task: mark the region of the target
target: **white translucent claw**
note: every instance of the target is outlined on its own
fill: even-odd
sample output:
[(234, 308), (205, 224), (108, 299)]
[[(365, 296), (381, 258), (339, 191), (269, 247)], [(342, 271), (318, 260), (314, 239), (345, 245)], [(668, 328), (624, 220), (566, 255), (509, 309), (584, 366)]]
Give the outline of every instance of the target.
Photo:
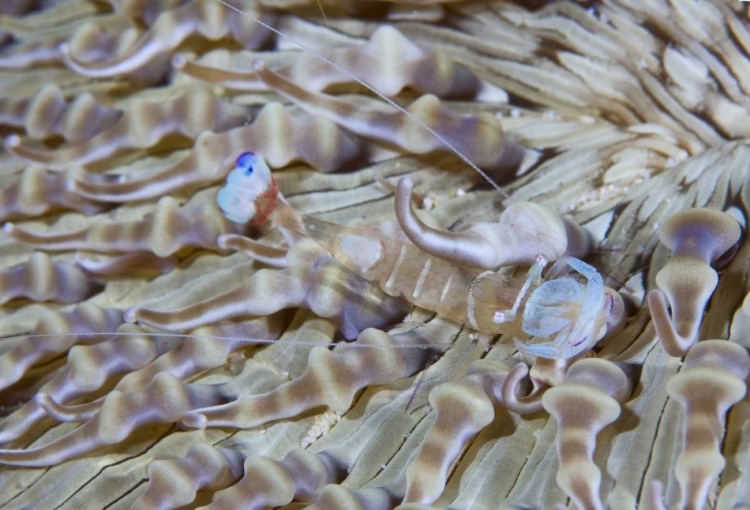
[[(582, 261), (566, 255), (556, 262), (547, 275), (548, 280), (532, 292), (525, 306), (523, 314), (523, 329), (528, 334), (537, 337), (551, 337), (557, 335), (553, 342), (534, 344), (524, 344), (516, 339), (515, 344), (520, 351), (539, 357), (559, 359), (574, 357), (591, 348), (605, 334), (607, 315), (604, 311), (605, 297), (605, 290), (602, 278), (596, 269)], [(585, 286), (565, 274), (571, 268), (584, 276), (587, 281)], [(576, 322), (571, 327), (571, 321), (577, 316)]]

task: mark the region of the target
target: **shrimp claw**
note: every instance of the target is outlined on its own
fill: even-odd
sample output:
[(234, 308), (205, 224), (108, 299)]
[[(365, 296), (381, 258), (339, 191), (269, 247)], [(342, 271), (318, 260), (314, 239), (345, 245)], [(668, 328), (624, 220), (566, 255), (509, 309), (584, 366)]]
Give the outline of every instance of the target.
[[(511, 309), (501, 310), (497, 310), (494, 314), (492, 319), (495, 324), (501, 324), (515, 321), (519, 309), (530, 287), (539, 283), (541, 279), (543, 270), (548, 263), (547, 258), (540, 254), (537, 256), (527, 274), (526, 280), (518, 293), (513, 305)], [(472, 283), (469, 294), (469, 315), (472, 326), (476, 329), (480, 329), (475, 324), (474, 316), (473, 312), (476, 307), (475, 301), (479, 296), (483, 296), (487, 294), (484, 288), (486, 284), (490, 285), (490, 295), (495, 291), (497, 273), (488, 270), (478, 276)]]
[[(547, 281), (534, 290), (525, 305), (523, 313), (523, 329), (528, 335), (543, 337), (557, 336), (553, 342), (527, 345), (516, 340), (515, 344), (520, 351), (540, 357), (557, 359), (574, 357), (591, 348), (607, 331), (606, 319), (608, 315), (603, 313), (605, 305), (612, 297), (605, 290), (602, 278), (595, 268), (584, 262), (569, 256), (565, 256), (556, 262), (547, 274)], [(585, 277), (587, 281), (585, 286), (573, 278), (565, 275), (571, 268)]]

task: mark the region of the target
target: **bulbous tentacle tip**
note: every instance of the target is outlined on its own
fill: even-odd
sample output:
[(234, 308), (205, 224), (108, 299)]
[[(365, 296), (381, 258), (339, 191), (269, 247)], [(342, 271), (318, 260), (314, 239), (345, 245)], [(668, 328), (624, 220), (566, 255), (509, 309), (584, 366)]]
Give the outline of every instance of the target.
[(216, 244), (219, 249), (224, 250), (230, 249), (228, 245), (230, 242), (230, 240), (236, 238), (237, 236), (233, 234), (223, 234), (218, 236), (216, 240)]
[(683, 366), (683, 370), (689, 368), (700, 366), (701, 367), (709, 367), (724, 372), (731, 373), (741, 380), (745, 380), (750, 372), (750, 356), (745, 348), (739, 344), (724, 340), (702, 340), (691, 348), (686, 357)]
[(10, 222), (5, 222), (7, 223), (4, 223), (2, 228), (4, 233), (8, 235), (13, 235), (13, 232), (14, 234), (16, 228), (14, 224)]
[(698, 256), (710, 263), (728, 251), (739, 239), (741, 235), (741, 228), (737, 220), (725, 212), (704, 208), (695, 208), (679, 212), (670, 217), (661, 227), (659, 231), (660, 241), (673, 252), (673, 256), (688, 255)]
[(35, 394), (33, 398), (34, 402), (44, 409), (45, 411), (54, 401), (48, 393), (44, 392), (40, 392)]
[(414, 184), (412, 179), (409, 177), (401, 177), (398, 181), (397, 185), (397, 189), (403, 191), (401, 192), (409, 194), (412, 192)]
[(63, 423), (81, 423), (92, 418), (101, 407), (101, 402), (95, 402), (71, 406), (64, 405), (59, 403), (47, 393), (42, 392), (34, 396), (34, 400), (44, 411), (48, 416), (57, 421)]
[(633, 393), (635, 386), (634, 373), (611, 361), (598, 358), (584, 358), (573, 363), (566, 374), (566, 382), (573, 382), (585, 384), (599, 389), (611, 397), (619, 403), (623, 404), (629, 400)]
[(78, 189), (77, 183), (75, 179), (67, 179), (64, 183), (64, 187), (66, 192), (71, 193), (75, 193), (79, 190)]
[(66, 58), (70, 56), (70, 48), (68, 43), (60, 43), (57, 48), (59, 52), (63, 58)]
[(198, 413), (187, 413), (182, 417), (181, 422), (185, 427), (193, 429), (199, 429), (204, 430), (207, 426), (207, 419), (205, 415)]

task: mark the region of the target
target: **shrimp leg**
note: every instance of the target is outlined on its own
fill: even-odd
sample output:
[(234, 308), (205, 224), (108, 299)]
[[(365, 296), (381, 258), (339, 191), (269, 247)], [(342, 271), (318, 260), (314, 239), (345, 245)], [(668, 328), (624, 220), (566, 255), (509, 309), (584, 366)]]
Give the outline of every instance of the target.
[(493, 319), (497, 324), (515, 320), (517, 312), (524, 298), (532, 284), (538, 284), (542, 277), (542, 272), (548, 263), (547, 258), (540, 254), (535, 259), (527, 274), (526, 280), (517, 296), (512, 309), (496, 312)]

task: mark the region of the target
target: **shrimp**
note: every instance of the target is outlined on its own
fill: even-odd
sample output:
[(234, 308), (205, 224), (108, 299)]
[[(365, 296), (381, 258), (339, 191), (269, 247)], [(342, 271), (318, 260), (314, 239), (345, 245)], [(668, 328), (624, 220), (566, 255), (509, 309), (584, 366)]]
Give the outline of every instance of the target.
[[(491, 271), (482, 272), (462, 267), (428, 255), (410, 243), (379, 237), (375, 231), (345, 227), (306, 216), (302, 222), (311, 237), (348, 268), (368, 280), (377, 283), (386, 294), (405, 299), (412, 304), (435, 312), (483, 333), (493, 334), (508, 333), (514, 335), (516, 347), (523, 352), (544, 358), (561, 359), (572, 358), (588, 350), (617, 324), (616, 313), (622, 309), (621, 296), (611, 289), (605, 289), (601, 277), (593, 267), (575, 258), (566, 256), (557, 261), (546, 275), (546, 281), (542, 282), (542, 271), (548, 262), (544, 256), (538, 256), (527, 273), (525, 280)], [(585, 277), (585, 285), (569, 275), (571, 268)], [(532, 337), (554, 337), (554, 342), (532, 343)]]
[[(347, 227), (328, 222), (306, 215), (299, 215), (297, 222), (281, 221), (284, 226), (308, 235), (336, 259), (357, 275), (377, 284), (386, 294), (404, 299), (412, 304), (431, 311), (483, 333), (492, 334), (508, 333), (514, 336), (517, 348), (523, 352), (544, 358), (563, 359), (575, 357), (589, 349), (606, 334), (617, 328), (621, 321), (624, 305), (618, 292), (604, 287), (601, 277), (593, 267), (571, 256), (563, 256), (552, 267), (542, 283), (542, 272), (549, 262), (546, 256), (537, 255), (524, 280), (493, 271), (483, 271), (454, 264), (447, 260), (432, 256), (411, 243), (383, 236), (376, 229)], [(217, 203), (227, 217), (234, 222), (256, 224), (269, 218), (268, 204), (275, 204), (278, 190), (262, 157), (247, 151), (237, 158), (236, 166), (229, 174), (226, 185), (217, 193)], [(573, 269), (586, 279), (585, 285), (569, 274)], [(539, 343), (532, 339), (554, 337), (553, 342)], [(523, 204), (514, 204), (509, 207), (523, 208)]]

